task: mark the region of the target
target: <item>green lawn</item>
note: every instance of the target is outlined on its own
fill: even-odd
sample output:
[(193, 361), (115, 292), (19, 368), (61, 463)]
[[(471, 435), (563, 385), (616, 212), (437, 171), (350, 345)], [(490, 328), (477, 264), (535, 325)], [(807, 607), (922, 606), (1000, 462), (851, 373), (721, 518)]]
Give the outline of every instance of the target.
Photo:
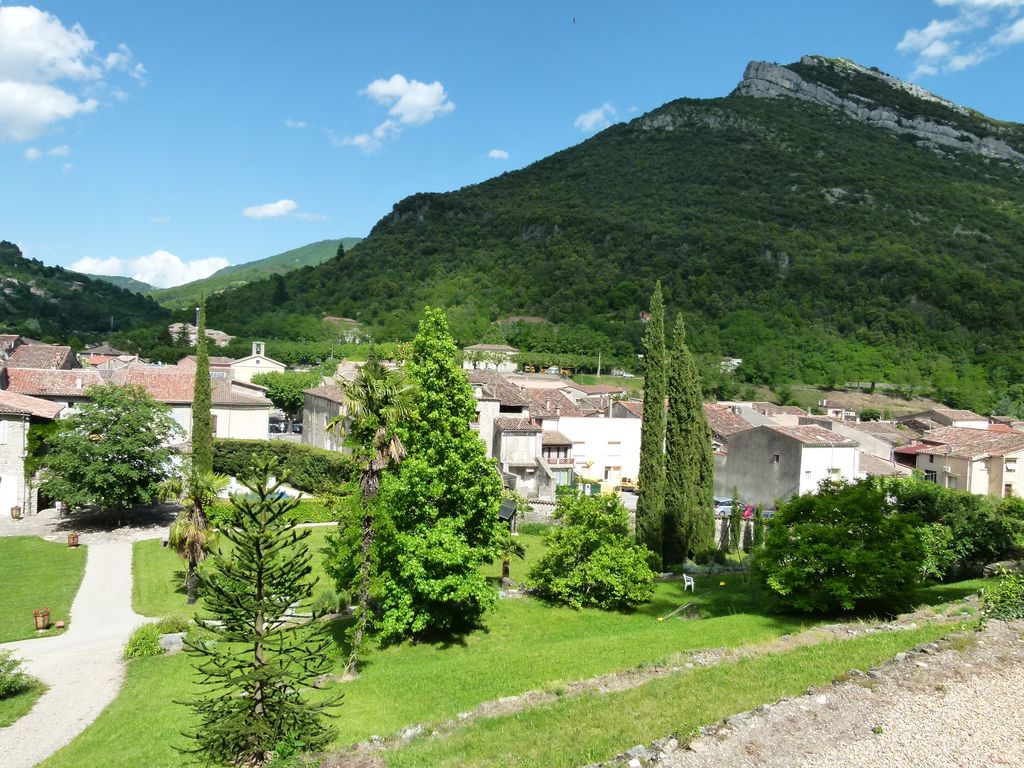
[(29, 688), (13, 696), (0, 699), (0, 728), (7, 727), (24, 715), (28, 713), (36, 701), (46, 689), (46, 685), (36, 680)]
[[(197, 609), (187, 605), (185, 587), (186, 566), (173, 549), (162, 547), (160, 539), (136, 542), (133, 546), (133, 610), (144, 616), (192, 615)], [(311, 564), (314, 576), (325, 586), (333, 586), (323, 570), (323, 556), (320, 551), (324, 546), (327, 534), (335, 529), (331, 527), (310, 527), (310, 536), (305, 540), (313, 555)], [(201, 599), (197, 611), (204, 613)], [(222, 545), (231, 546), (228, 541), (221, 539)]]
[(53, 629), (46, 633), (36, 633), (32, 612), (34, 608), (50, 607), (52, 622), (69, 619), (71, 605), (82, 579), (86, 558), (86, 547), (70, 548), (65, 544), (49, 542), (37, 537), (0, 537), (0, 583), (3, 587), (3, 599), (0, 603), (0, 642), (52, 635), (58, 631)]
[(524, 767), (568, 768), (611, 758), (633, 746), (672, 734), (689, 735), (701, 726), (766, 703), (801, 694), (809, 685), (823, 685), (852, 668), (866, 669), (918, 644), (934, 640), (951, 631), (949, 626), (930, 625), (911, 631), (876, 634), (708, 667), (686, 670), (666, 678), (654, 680), (632, 690), (611, 694), (585, 694), (514, 715), (480, 720), (448, 736), (417, 741), (403, 749), (385, 754), (391, 768)]

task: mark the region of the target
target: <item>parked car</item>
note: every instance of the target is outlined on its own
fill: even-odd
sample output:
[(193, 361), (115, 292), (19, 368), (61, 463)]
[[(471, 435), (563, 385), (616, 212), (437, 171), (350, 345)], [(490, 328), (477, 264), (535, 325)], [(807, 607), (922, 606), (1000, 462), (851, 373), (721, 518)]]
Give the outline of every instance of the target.
[(291, 429), (292, 433), (301, 435), (303, 430), (303, 425), (300, 423), (293, 423)]

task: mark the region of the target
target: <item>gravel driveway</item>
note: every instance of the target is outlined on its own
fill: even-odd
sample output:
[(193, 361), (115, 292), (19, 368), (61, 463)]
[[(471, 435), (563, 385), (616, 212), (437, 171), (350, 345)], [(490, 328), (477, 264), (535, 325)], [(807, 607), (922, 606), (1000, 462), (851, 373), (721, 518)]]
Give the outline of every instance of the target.
[(58, 750), (88, 726), (118, 694), (124, 678), (124, 664), (121, 658), (122, 647), (133, 628), (149, 620), (134, 613), (131, 608), (131, 568), (132, 546), (129, 541), (92, 541), (83, 535), (83, 543), (88, 543), (88, 555), (82, 583), (71, 608), (71, 620), (67, 632), (56, 637), (25, 640), (0, 645), (0, 649), (12, 650), (15, 656), (24, 660), (27, 671), (50, 686), (29, 713), (7, 728), (0, 729), (0, 765), (4, 768), (30, 768)]

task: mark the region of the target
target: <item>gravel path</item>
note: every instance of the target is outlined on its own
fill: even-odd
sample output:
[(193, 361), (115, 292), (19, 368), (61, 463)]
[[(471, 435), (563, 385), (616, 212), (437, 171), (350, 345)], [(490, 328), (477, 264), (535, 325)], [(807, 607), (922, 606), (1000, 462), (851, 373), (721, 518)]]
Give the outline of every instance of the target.
[(704, 733), (685, 747), (668, 738), (647, 749), (636, 748), (609, 765), (655, 765), (661, 768), (719, 768), (723, 766), (753, 768), (957, 768), (1024, 767), (1024, 622), (1009, 623), (993, 622), (982, 633), (966, 636), (962, 652), (949, 644), (928, 644), (918, 651), (898, 655), (894, 661), (877, 670), (851, 676), (848, 681), (727, 719), (726, 723), (704, 729)]
[(69, 742), (90, 724), (118, 694), (124, 678), (124, 664), (121, 659), (122, 647), (133, 628), (149, 620), (134, 613), (131, 608), (131, 569), (132, 547), (129, 541), (99, 541), (83, 536), (82, 543), (88, 544), (88, 556), (82, 583), (71, 609), (71, 621), (66, 633), (52, 638), (34, 639), (2, 644), (0, 649), (12, 650), (16, 657), (23, 659), (28, 672), (50, 686), (29, 713), (7, 728), (0, 729), (0, 765), (4, 768), (31, 768)]

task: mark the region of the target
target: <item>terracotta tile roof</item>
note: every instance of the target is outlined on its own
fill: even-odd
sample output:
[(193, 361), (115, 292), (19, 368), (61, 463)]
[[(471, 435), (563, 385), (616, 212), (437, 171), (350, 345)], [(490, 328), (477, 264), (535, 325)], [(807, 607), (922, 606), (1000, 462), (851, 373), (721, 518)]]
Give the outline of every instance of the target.
[[(230, 368), (236, 359), (223, 356), (214, 356), (212, 355), (208, 357), (210, 368)], [(189, 355), (178, 362), (178, 366), (194, 368), (196, 364), (196, 355)]]
[(466, 373), (471, 384), (480, 385), (483, 389), (483, 399), (498, 400), (501, 405), (527, 407), (531, 404), (520, 388), (512, 384), (499, 374), (493, 371), (471, 370)]
[(519, 388), (520, 396), (527, 400), (531, 418), (536, 419), (566, 417), (578, 417), (583, 415), (583, 411), (559, 390), (542, 390), (523, 388)]
[(72, 370), (48, 368), (44, 369), (15, 368), (7, 370), (8, 384), (8, 391), (32, 396), (47, 397), (84, 397), (84, 391), (90, 386), (103, 384), (106, 378), (111, 372), (104, 372), (94, 369), (76, 369)]
[(539, 433), (542, 431), (541, 428), (530, 421), (525, 419), (518, 419), (506, 417), (499, 417), (494, 420), (494, 424), (503, 431), (509, 431)]
[(929, 452), (972, 459), (992, 455), (999, 456), (1024, 450), (1024, 432), (1015, 431), (1009, 432), (948, 426), (931, 430), (922, 435), (922, 443), (930, 446)]
[(752, 402), (752, 408), (759, 413), (766, 416), (786, 415), (805, 416), (809, 415), (807, 411), (796, 406), (790, 405), (778, 405), (766, 402)]
[(909, 468), (891, 461), (863, 452), (858, 452), (859, 458), (859, 467), (861, 471), (870, 476), (903, 476), (911, 474), (912, 470)]
[(6, 362), (7, 368), (60, 369), (67, 369), (80, 367), (78, 361), (73, 351), (67, 346), (41, 345), (21, 345), (13, 351)]
[(195, 371), (184, 370), (176, 366), (160, 367), (151, 367), (143, 365), (132, 365), (115, 371), (111, 381), (121, 386), (141, 386), (156, 400), (166, 403), (192, 403), (193, 397)]
[(618, 405), (631, 413), (637, 418), (642, 418), (643, 416), (644, 406), (642, 402), (638, 401), (617, 401), (617, 405)]
[(923, 433), (933, 429), (939, 428), (944, 426), (939, 423), (931, 419), (918, 416), (913, 417), (906, 417), (900, 420), (900, 423), (919, 433)]
[(43, 399), (20, 394), (7, 390), (0, 390), (0, 413), (29, 415), (53, 420), (63, 409), (62, 405)]
[(84, 353), (90, 355), (101, 355), (115, 357), (125, 355), (130, 353), (118, 350), (106, 344), (102, 344), (94, 347), (90, 347), (84, 350)]
[(627, 391), (624, 387), (608, 385), (591, 385), (572, 383), (562, 389), (575, 389), (587, 395), (606, 395), (624, 393)]
[(304, 393), (312, 396), (319, 397), (338, 404), (344, 404), (345, 400), (344, 390), (340, 387), (336, 385), (324, 385), (304, 390)]
[(547, 446), (571, 446), (573, 441), (559, 431), (544, 431), (542, 434), (542, 445)]
[(805, 425), (796, 427), (770, 426), (763, 427), (792, 438), (809, 447), (859, 447), (859, 442), (816, 425)]
[(933, 412), (944, 416), (953, 421), (987, 421), (987, 418), (969, 410), (961, 409), (933, 409)]
[(214, 379), (212, 383), (211, 396), (211, 403), (215, 406), (247, 406), (257, 408), (270, 408), (272, 403), (265, 395), (265, 389), (261, 387), (244, 382), (227, 379)]
[(731, 407), (714, 404), (706, 403), (704, 409), (713, 435), (726, 439), (732, 435), (753, 428), (750, 423), (732, 411)]
[(20, 337), (15, 334), (0, 334), (0, 350), (4, 350), (13, 347)]

